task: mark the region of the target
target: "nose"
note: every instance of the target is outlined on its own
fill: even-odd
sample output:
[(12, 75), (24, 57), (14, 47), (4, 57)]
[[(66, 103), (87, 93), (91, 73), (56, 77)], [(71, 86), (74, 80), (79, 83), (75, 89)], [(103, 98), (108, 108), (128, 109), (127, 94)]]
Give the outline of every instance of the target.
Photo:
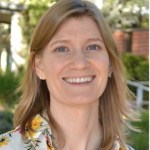
[(74, 69), (78, 69), (79, 70), (84, 69), (88, 67), (90, 63), (89, 60), (84, 52), (81, 51), (79, 52), (74, 53), (70, 64), (72, 65), (70, 66)]

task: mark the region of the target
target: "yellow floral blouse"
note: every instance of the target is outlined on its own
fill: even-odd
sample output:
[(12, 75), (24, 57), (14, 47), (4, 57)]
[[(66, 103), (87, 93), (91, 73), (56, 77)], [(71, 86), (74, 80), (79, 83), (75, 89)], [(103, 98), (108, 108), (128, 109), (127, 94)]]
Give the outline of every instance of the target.
[[(22, 138), (22, 134), (20, 128), (21, 127), (16, 128), (16, 129), (4, 134), (0, 135), (0, 150), (55, 150), (52, 144), (51, 131), (49, 124), (46, 121), (46, 120), (39, 115), (37, 115), (33, 120), (31, 124), (31, 129), (32, 127), (33, 131), (26, 131), (26, 137), (28, 138), (24, 139)], [(120, 147), (120, 145), (118, 141), (116, 141), (114, 145), (114, 150), (124, 150), (124, 149)]]

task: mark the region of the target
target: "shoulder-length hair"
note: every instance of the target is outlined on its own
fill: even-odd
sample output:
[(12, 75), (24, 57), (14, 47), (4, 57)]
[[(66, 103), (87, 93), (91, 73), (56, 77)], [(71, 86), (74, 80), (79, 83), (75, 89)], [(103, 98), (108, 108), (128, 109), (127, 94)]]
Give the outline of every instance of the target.
[[(113, 73), (112, 74), (111, 78), (109, 78), (106, 88), (99, 100), (99, 120), (102, 127), (102, 140), (100, 148), (104, 150), (111, 150), (118, 136), (120, 141), (121, 145), (125, 146), (125, 120), (132, 119), (130, 112), (131, 112), (127, 102), (128, 97), (129, 93), (127, 86), (125, 75), (122, 63), (120, 59), (120, 55), (117, 47), (113, 39), (112, 34), (102, 14), (98, 8), (92, 3), (88, 1), (78, 0), (61, 0), (53, 5), (42, 17), (36, 27), (33, 34), (30, 46), (30, 57), (25, 77), (21, 88), (22, 92), (21, 99), (16, 110), (14, 118), (14, 125), (16, 126), (21, 125), (22, 132), (25, 134), (25, 129), (27, 125), (30, 125), (32, 120), (35, 115), (39, 114), (43, 116), (43, 113), (46, 113), (48, 117), (48, 121), (52, 129), (59, 131), (59, 127), (53, 118), (50, 112), (50, 95), (45, 81), (38, 78), (35, 72), (34, 64), (35, 60), (35, 56), (43, 50), (63, 22), (71, 17), (76, 17), (87, 16), (91, 18), (95, 21), (98, 26), (109, 56)], [(59, 133), (59, 134), (61, 138), (61, 133)]]

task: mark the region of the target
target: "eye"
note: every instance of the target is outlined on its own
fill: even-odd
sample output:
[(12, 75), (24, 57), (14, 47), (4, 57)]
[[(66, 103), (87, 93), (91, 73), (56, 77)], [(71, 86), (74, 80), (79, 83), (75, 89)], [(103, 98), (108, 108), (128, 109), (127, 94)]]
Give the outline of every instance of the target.
[(90, 49), (90, 51), (93, 50), (93, 51), (100, 50), (102, 48), (100, 46), (96, 44), (91, 44), (93, 45), (90, 45), (85, 49), (89, 51)]
[(56, 52), (61, 52), (59, 53), (67, 52), (70, 50), (66, 47), (62, 47), (64, 46), (60, 47), (59, 47), (54, 50)]

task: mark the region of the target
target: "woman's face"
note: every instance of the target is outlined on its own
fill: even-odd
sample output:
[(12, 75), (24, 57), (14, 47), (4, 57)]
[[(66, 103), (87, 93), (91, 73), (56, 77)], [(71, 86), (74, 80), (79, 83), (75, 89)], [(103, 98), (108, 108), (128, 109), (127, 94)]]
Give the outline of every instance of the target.
[(75, 18), (71, 18), (64, 22), (59, 28), (53, 37), (45, 48), (41, 56), (36, 58), (35, 63), (36, 61), (36, 71), (38, 76), (46, 80), (48, 88), (50, 93), (50, 97), (51, 101), (64, 104), (71, 105), (81, 105), (91, 103), (97, 101), (104, 91), (106, 86), (109, 72), (109, 57), (106, 49), (98, 27), (96, 23), (89, 17), (84, 16), (84, 17)]

